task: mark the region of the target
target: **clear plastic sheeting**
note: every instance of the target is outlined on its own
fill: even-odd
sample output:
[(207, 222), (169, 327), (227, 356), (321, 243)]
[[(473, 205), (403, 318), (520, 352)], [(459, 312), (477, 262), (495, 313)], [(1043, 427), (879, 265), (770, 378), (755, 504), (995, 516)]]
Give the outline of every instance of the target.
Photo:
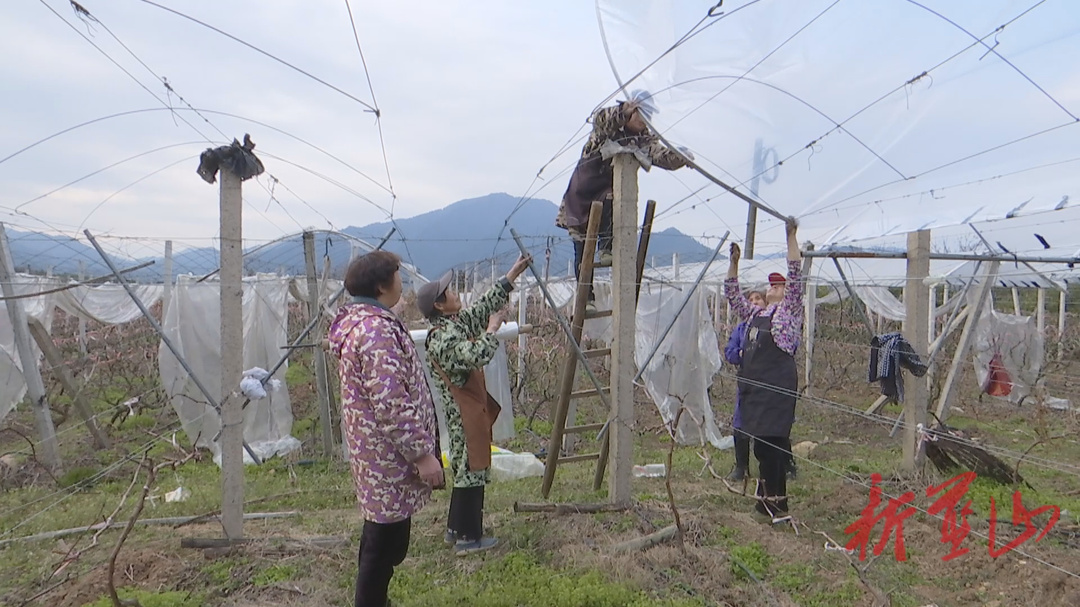
[[(906, 308), (904, 303), (893, 295), (887, 287), (864, 285), (852, 286), (852, 289), (856, 295), (867, 307), (873, 313), (893, 321), (904, 321), (906, 317)], [(952, 313), (961, 301), (961, 294), (957, 294), (935, 309), (935, 319)]]
[[(7, 301), (0, 300), (0, 420), (7, 416), (13, 407), (23, 399), (27, 388), (22, 372), (22, 366), (16, 345)], [(30, 297), (19, 300), (28, 317), (36, 319), (44, 325), (47, 329), (51, 329), (55, 295), (46, 295), (38, 297)], [(57, 281), (47, 278), (18, 275), (13, 280), (13, 289), (17, 295), (37, 293), (53, 287)], [(36, 344), (31, 339), (31, 347), (37, 359), (42, 355)]]
[[(706, 301), (706, 291), (699, 289), (691, 298), (642, 375), (647, 391), (657, 406), (665, 423), (672, 424), (680, 408), (685, 408), (676, 431), (676, 442), (685, 445), (700, 444), (703, 438), (719, 450), (731, 446), (732, 437), (723, 437), (715, 422), (708, 392), (714, 376), (721, 369), (721, 358), (717, 338)], [(641, 293), (638, 303), (635, 349), (635, 362), (640, 367), (657, 344), (664, 330), (672, 320), (686, 294), (673, 289), (665, 289), (655, 294)]]
[[(56, 305), (67, 313), (81, 318), (106, 324), (122, 324), (143, 318), (141, 311), (122, 286), (117, 284), (108, 284), (99, 286), (79, 286), (57, 293)], [(145, 307), (150, 308), (160, 300), (164, 293), (164, 285), (132, 285), (132, 289)]]
[(973, 348), (976, 378), (981, 389), (988, 394), (1005, 398), (1015, 404), (1028, 404), (1024, 401), (1035, 394), (1044, 360), (1044, 340), (1037, 330), (1036, 320), (1029, 316), (1020, 316), (1000, 313), (987, 308), (976, 325)]
[[(214, 281), (197, 282), (194, 276), (179, 276), (163, 324), (163, 330), (217, 402), (222, 400), (220, 332), (220, 282)], [(290, 278), (261, 274), (243, 281), (243, 368), (271, 368), (282, 355), (281, 346), (287, 343), (287, 303)], [(210, 449), (216, 462), (220, 459), (220, 445), (216, 442), (221, 426), (220, 417), (166, 346), (159, 346), (159, 367), (164, 388), (180, 419), (184, 431), (197, 446)], [(250, 402), (244, 411), (244, 439), (256, 453), (274, 455), (299, 447), (299, 441), (289, 440), (293, 419), (288, 390), (268, 391), (268, 398)], [(287, 363), (273, 377), (284, 380)], [(239, 393), (238, 385), (228, 387), (229, 391)], [(246, 453), (244, 462), (250, 462)]]
[[(1061, 58), (1080, 56), (1075, 3), (1026, 0), (887, 0), (872, 2), (728, 0), (714, 10), (716, 0), (597, 0), (602, 40), (623, 100), (636, 89), (650, 92), (656, 111), (649, 121), (671, 144), (688, 146), (703, 169), (781, 213), (800, 218), (800, 238), (822, 245), (1057, 208), (1065, 195), (1077, 200), (1076, 170), (1080, 159), (1080, 107), (1073, 64)], [(682, 207), (681, 221), (709, 226), (745, 216), (746, 203), (712, 185), (701, 174), (679, 172), (680, 183), (659, 177), (643, 182), (642, 197), (673, 201), (706, 185)], [(783, 243), (783, 222), (759, 212), (758, 244)]]

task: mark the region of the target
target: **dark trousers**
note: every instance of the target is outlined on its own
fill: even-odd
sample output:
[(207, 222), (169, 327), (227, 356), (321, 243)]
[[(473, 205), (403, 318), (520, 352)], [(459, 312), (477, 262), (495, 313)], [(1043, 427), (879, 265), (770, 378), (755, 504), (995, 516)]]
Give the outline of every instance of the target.
[(483, 535), (483, 515), (485, 487), (479, 487), (459, 488), (455, 487), (452, 491), (448, 519), (448, 529), (454, 533), (458, 540), (473, 541), (481, 539)]
[[(611, 252), (613, 239), (613, 217), (612, 213), (613, 203), (611, 200), (605, 200), (603, 206), (600, 225), (598, 235), (597, 250)], [(585, 234), (577, 234), (578, 238), (572, 238), (573, 242), (575, 258), (574, 265), (575, 278), (580, 280), (580, 270), (585, 248)], [(589, 301), (595, 300), (590, 284)]]
[(736, 429), (734, 433), (735, 466), (747, 470), (749, 467), (750, 449), (752, 438), (740, 430)]
[(362, 533), (358, 559), (358, 569), (355, 596), (355, 607), (386, 607), (388, 587), (394, 571), (394, 567), (401, 564), (406, 557), (410, 540), (411, 517), (402, 521), (385, 524), (365, 521)]
[[(759, 463), (759, 475), (764, 485), (764, 496), (769, 497), (786, 496), (787, 469), (790, 461), (790, 439), (786, 437), (777, 437), (757, 437), (754, 441), (754, 453)], [(771, 514), (786, 513), (788, 509), (787, 497), (780, 500), (767, 502)]]

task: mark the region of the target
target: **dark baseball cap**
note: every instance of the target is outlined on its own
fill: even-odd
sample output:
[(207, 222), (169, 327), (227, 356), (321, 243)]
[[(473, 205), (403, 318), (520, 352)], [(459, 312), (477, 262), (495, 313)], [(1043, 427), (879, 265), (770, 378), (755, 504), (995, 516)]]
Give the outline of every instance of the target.
[(421, 314), (425, 317), (429, 317), (433, 315), (435, 311), (434, 305), (437, 299), (444, 294), (452, 281), (454, 274), (453, 270), (449, 270), (437, 280), (426, 283), (417, 290), (417, 305)]

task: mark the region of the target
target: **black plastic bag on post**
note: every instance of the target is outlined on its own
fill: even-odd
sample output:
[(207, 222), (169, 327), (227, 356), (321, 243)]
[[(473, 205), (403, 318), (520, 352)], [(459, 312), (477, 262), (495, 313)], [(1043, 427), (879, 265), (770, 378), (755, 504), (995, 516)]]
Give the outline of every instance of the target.
[(209, 148), (200, 155), (200, 161), (197, 172), (203, 180), (210, 184), (215, 183), (217, 174), (220, 169), (228, 170), (243, 181), (261, 174), (264, 170), (263, 163), (252, 153), (255, 145), (248, 134), (245, 134), (243, 144), (234, 139), (231, 145), (214, 148)]

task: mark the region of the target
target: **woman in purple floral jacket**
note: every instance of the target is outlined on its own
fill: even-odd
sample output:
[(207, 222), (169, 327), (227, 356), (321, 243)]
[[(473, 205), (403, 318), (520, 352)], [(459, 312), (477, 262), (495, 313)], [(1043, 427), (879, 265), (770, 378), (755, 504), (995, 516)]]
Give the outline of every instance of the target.
[(429, 501), (433, 487), (441, 487), (445, 480), (439, 460), (435, 408), (421, 362), (406, 326), (389, 310), (401, 299), (400, 259), (390, 252), (376, 251), (354, 260), (345, 274), (345, 288), (353, 296), (350, 304), (342, 306), (330, 328), (329, 341), (332, 352), (339, 360), (343, 425), (359, 507), (365, 520), (360, 542), (355, 607), (388, 607), (387, 589), (395, 567), (405, 559), (410, 539), (411, 517)]

